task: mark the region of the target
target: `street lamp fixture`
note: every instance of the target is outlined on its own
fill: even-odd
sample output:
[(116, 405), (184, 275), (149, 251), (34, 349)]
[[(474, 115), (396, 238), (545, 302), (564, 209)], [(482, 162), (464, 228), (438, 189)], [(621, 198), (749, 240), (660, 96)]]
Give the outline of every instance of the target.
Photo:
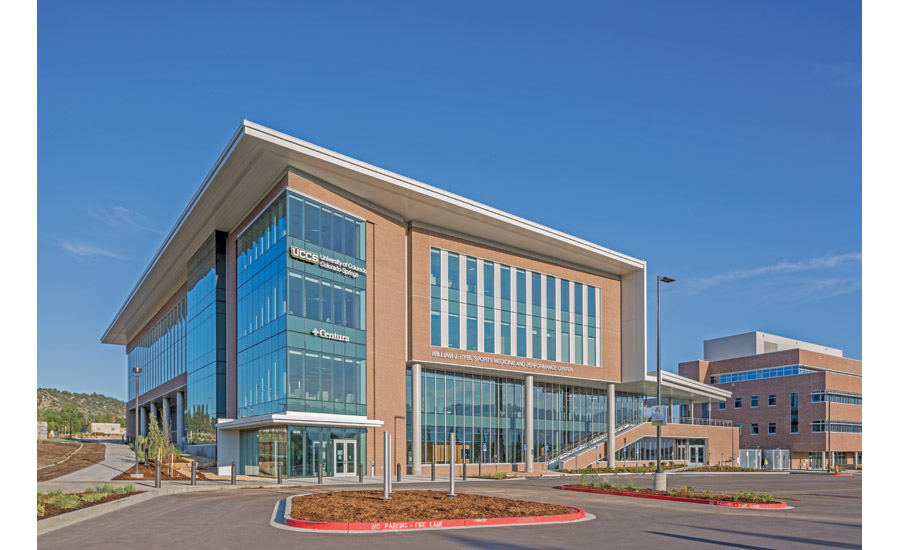
[[(660, 283), (673, 283), (675, 279), (664, 276), (657, 276), (657, 382), (656, 405), (661, 407), (661, 348), (660, 325)], [(653, 488), (659, 490), (666, 490), (666, 478), (661, 466), (661, 425), (657, 425), (656, 446), (656, 458), (657, 466), (653, 481)]]
[(138, 437), (138, 433), (140, 424), (139, 417), (139, 378), (142, 372), (141, 367), (133, 367), (132, 370), (135, 380), (135, 412), (134, 435), (135, 466), (131, 477), (138, 478), (144, 477), (139, 470), (139, 460)]

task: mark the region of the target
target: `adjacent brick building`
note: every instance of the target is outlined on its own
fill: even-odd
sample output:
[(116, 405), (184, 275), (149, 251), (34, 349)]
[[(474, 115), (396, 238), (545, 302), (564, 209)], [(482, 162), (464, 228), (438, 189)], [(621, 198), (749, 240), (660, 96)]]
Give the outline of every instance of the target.
[(861, 462), (862, 442), (862, 361), (844, 358), (841, 350), (817, 345), (759, 332), (753, 332), (708, 341), (704, 342), (704, 360), (679, 363), (679, 374), (730, 391), (733, 396), (709, 410), (697, 413), (730, 420), (740, 429), (740, 449), (788, 449), (791, 453), (791, 469), (823, 469), (838, 465), (852, 466)]

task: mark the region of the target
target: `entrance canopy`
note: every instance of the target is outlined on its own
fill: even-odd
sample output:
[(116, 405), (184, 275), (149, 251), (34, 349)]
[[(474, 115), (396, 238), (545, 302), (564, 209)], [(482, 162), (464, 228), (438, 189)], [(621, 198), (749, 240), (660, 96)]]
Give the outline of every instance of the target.
[[(673, 400), (701, 402), (710, 401), (721, 402), (731, 397), (731, 392), (726, 390), (666, 371), (662, 371), (661, 390), (662, 397)], [(646, 375), (645, 380), (616, 384), (616, 390), (643, 394), (655, 398), (657, 381), (656, 372), (651, 372)]]
[(284, 412), (267, 414), (237, 419), (219, 419), (216, 427), (220, 430), (237, 430), (276, 426), (314, 426), (344, 428), (360, 428), (381, 427), (384, 423), (379, 420), (373, 420), (363, 416), (288, 411)]

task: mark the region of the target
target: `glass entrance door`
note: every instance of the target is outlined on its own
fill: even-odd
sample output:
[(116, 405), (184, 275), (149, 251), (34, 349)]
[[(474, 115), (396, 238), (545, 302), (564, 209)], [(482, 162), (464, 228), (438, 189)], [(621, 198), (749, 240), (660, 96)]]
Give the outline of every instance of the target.
[(704, 463), (705, 445), (689, 445), (689, 465), (703, 465)]
[(334, 476), (354, 476), (357, 474), (356, 465), (357, 460), (356, 453), (356, 440), (334, 440), (333, 454), (334, 462)]

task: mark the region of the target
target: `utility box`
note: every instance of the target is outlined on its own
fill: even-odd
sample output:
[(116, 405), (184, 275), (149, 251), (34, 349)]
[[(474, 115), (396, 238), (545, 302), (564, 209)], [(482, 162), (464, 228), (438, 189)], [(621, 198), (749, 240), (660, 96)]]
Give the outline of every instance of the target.
[(790, 457), (790, 450), (784, 449), (769, 449), (765, 451), (765, 458), (763, 466), (763, 469), (770, 470), (789, 470), (791, 462)]
[(744, 468), (761, 469), (761, 450), (757, 449), (742, 449), (739, 453), (739, 467)]

